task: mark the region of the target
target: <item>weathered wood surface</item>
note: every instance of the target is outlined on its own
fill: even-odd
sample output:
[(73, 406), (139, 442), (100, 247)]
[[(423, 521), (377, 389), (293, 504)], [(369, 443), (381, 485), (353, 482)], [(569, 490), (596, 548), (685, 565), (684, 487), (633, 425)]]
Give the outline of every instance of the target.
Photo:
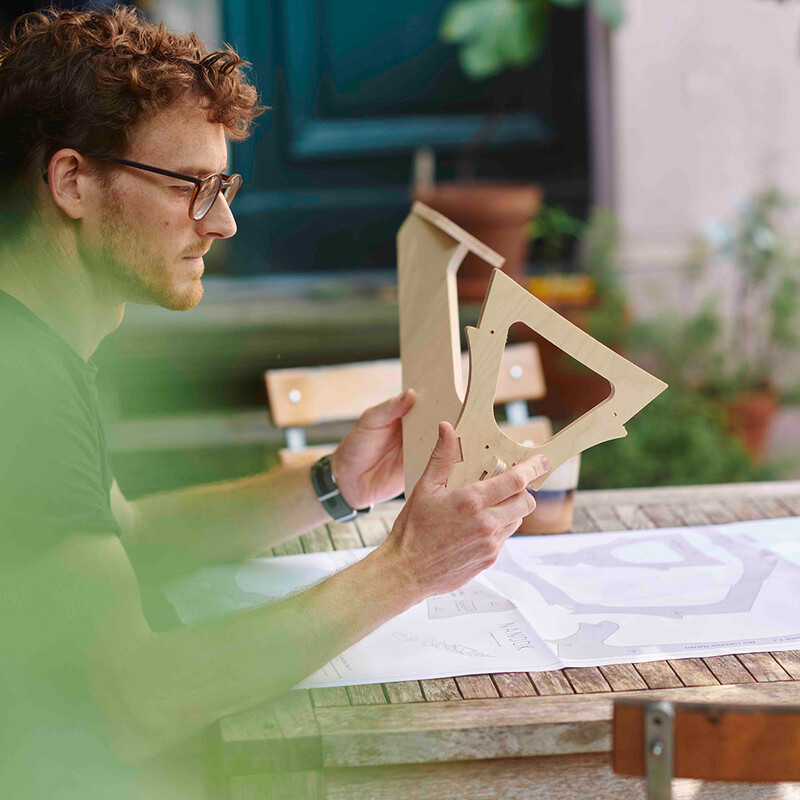
[[(274, 786), (280, 797), (414, 797), (418, 796), (463, 797), (471, 779), (483, 788), (470, 797), (529, 797), (534, 785), (543, 797), (643, 797), (640, 782), (611, 775), (605, 754), (610, 749), (611, 711), (614, 696), (654, 696), (691, 702), (779, 703), (800, 704), (800, 650), (684, 659), (543, 672), (496, 674), (294, 692), (286, 699), (223, 720), (220, 726), (224, 768), (230, 777), (231, 798), (273, 797), (257, 787)], [(723, 523), (743, 519), (800, 515), (800, 482), (577, 493), (574, 533)], [(403, 505), (395, 500), (350, 524), (324, 526), (274, 550), (275, 555), (377, 545), (385, 539)], [(564, 789), (548, 795), (547, 757), (562, 754), (552, 763), (570, 764)], [(592, 763), (599, 783), (587, 794), (578, 793), (580, 770)], [(736, 785), (736, 797), (775, 797), (751, 786), (741, 792)], [(529, 764), (537, 773), (510, 770), (508, 780), (502, 778), (504, 765)], [(688, 781), (676, 781), (674, 797), (692, 797)], [(732, 795), (708, 793), (705, 784), (703, 798)]]

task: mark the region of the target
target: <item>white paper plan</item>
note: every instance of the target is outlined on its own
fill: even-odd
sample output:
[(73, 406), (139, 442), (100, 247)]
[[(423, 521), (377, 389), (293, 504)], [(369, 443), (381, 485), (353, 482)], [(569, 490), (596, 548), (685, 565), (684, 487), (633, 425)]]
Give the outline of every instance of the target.
[[(800, 517), (709, 526), (511, 538), (493, 566), (456, 592), (427, 599), (373, 632), (302, 682), (302, 688), (384, 682), (499, 672), (534, 671), (748, 652), (800, 649)], [(168, 597), (184, 623), (190, 623), (282, 598), (314, 584), (367, 554), (368, 548), (251, 560), (243, 564), (207, 568), (166, 588)]]

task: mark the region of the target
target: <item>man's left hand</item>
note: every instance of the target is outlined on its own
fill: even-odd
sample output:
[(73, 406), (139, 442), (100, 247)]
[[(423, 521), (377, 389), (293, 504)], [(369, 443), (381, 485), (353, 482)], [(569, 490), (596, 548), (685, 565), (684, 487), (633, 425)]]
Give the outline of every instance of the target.
[(412, 388), (405, 392), (365, 411), (332, 455), (332, 467), (340, 492), (347, 503), (355, 508), (361, 508), (394, 498), (402, 492), (404, 487), (402, 433), (402, 419), (412, 407), (417, 396)]

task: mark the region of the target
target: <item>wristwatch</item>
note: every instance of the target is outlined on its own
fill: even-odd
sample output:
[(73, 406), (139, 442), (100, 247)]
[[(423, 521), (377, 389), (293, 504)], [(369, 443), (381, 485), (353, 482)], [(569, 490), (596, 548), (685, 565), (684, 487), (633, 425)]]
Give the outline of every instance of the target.
[(346, 522), (355, 519), (358, 514), (369, 513), (372, 509), (372, 505), (365, 508), (355, 509), (346, 502), (339, 490), (332, 469), (331, 457), (327, 454), (314, 463), (311, 468), (311, 482), (318, 499), (335, 522)]

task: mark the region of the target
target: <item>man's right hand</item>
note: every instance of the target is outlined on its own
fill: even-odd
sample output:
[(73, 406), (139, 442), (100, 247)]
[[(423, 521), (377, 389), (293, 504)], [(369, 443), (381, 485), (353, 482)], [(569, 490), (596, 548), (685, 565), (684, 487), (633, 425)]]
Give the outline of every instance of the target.
[(455, 590), (494, 563), (506, 539), (518, 529), (524, 517), (534, 510), (535, 502), (526, 487), (550, 468), (546, 456), (538, 455), (523, 461), (497, 476), (452, 490), (446, 488), (447, 477), (458, 454), (458, 441), (452, 425), (443, 421), (439, 426), (439, 437), (426, 468), (397, 519), (389, 537), (383, 546), (395, 561), (397, 568), (417, 589), (418, 601), (430, 596)]

